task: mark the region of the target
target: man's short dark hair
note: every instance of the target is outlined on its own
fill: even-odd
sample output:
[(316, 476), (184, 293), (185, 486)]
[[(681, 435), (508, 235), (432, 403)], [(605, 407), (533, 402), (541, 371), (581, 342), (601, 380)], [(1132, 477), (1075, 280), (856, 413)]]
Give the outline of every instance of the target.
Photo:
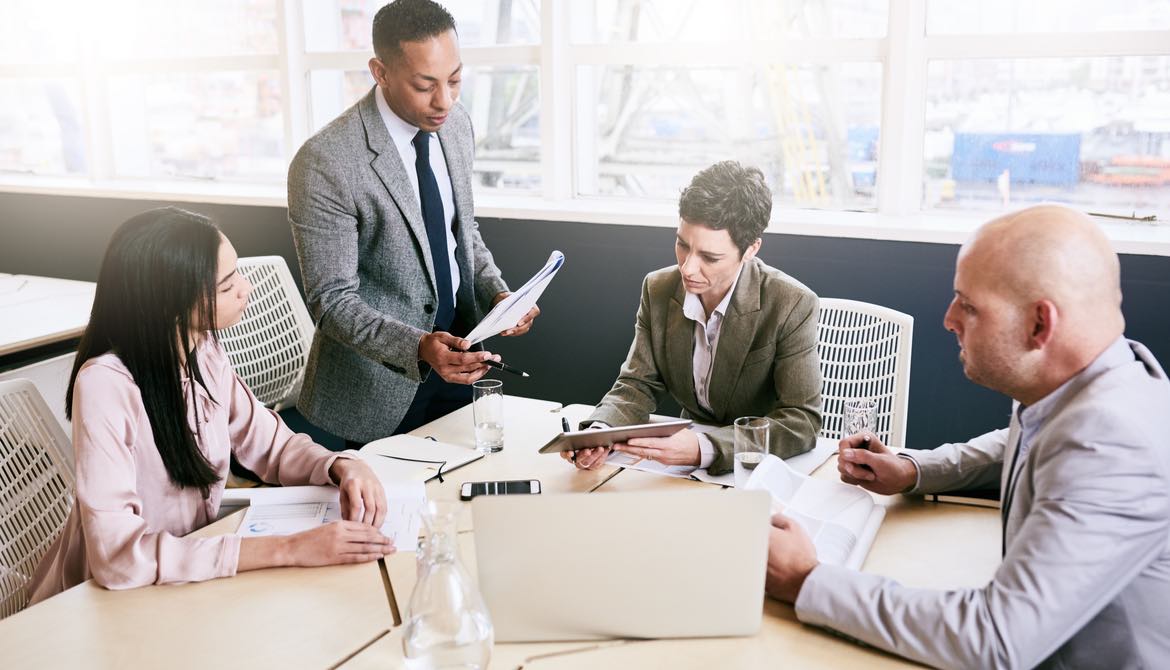
[(679, 216), (689, 223), (701, 225), (716, 230), (727, 230), (742, 256), (746, 249), (761, 237), (769, 222), (772, 204), (772, 194), (761, 171), (754, 167), (745, 167), (736, 161), (727, 160), (717, 163), (699, 172), (682, 191), (679, 203)]
[(376, 55), (385, 63), (391, 58), (401, 54), (401, 43), (419, 41), (442, 34), (450, 30), (455, 30), (455, 21), (451, 14), (442, 6), (431, 0), (394, 0), (380, 9), (374, 17), (372, 31), (373, 47)]

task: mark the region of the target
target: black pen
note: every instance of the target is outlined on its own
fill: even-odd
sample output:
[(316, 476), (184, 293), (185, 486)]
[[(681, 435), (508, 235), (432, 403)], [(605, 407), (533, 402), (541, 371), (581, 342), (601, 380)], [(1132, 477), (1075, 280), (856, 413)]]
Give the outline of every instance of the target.
[[(561, 418), (563, 430), (564, 433), (572, 432), (570, 426), (566, 418), (562, 416)], [(577, 455), (575, 449), (571, 455), (571, 461), (575, 463)]]
[[(860, 444), (857, 448), (863, 449), (869, 452), (870, 437), (868, 434), (864, 434), (862, 440)], [(858, 464), (860, 468), (873, 472), (872, 467), (862, 464)]]
[(501, 362), (498, 362), (492, 359), (487, 359), (482, 362), (490, 367), (522, 377), (530, 377), (529, 373), (518, 369)]

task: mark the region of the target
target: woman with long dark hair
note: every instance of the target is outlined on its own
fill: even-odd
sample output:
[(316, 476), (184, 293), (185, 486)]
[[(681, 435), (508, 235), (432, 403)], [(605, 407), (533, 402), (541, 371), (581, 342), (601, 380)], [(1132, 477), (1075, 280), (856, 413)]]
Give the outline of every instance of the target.
[[(75, 503), (62, 534), (47, 553), (28, 588), (34, 603), (90, 578), (108, 588), (121, 589), (149, 584), (201, 581), (253, 569), (285, 565), (309, 566), (374, 560), (395, 550), (389, 540), (378, 532), (387, 506), (383, 489), (369, 467), (350, 453), (334, 453), (289, 429), (276, 413), (261, 405), (235, 373), (214, 333), (240, 320), (252, 286), (236, 269), (237, 256), (231, 244), (206, 217), (173, 207), (148, 211), (125, 222), (114, 234), (102, 264), (90, 321), (81, 341), (66, 396), (66, 411), (72, 420), (77, 488)], [(241, 538), (235, 535), (201, 538), (183, 537), (217, 518), (231, 454), (266, 481), (283, 484), (334, 484), (340, 488), (344, 520), (286, 537)]]

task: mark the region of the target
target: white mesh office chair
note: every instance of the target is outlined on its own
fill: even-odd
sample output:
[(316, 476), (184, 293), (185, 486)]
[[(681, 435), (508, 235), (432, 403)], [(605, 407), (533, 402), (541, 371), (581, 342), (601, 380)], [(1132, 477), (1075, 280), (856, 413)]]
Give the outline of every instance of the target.
[(818, 350), (822, 375), (823, 421), (820, 436), (836, 440), (842, 438), (844, 405), (847, 400), (869, 398), (877, 401), (876, 435), (884, 444), (904, 448), (910, 375), (913, 317), (895, 310), (868, 303), (843, 299), (821, 298), (818, 328)]
[(72, 506), (74, 490), (71, 444), (32, 382), (24, 379), (0, 382), (0, 620), (19, 611), (27, 605), (28, 597), (25, 587), (41, 559), (64, 525)]
[(219, 338), (236, 371), (261, 402), (277, 410), (294, 406), (299, 393), (314, 332), (313, 324), (284, 259), (278, 256), (239, 258), (238, 269), (254, 286), (247, 309), (239, 323), (219, 332)]

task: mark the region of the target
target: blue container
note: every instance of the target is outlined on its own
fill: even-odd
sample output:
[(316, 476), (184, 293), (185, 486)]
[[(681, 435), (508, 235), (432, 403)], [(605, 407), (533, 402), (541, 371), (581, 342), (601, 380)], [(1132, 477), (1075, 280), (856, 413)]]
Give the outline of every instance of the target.
[(959, 133), (955, 135), (951, 164), (952, 179), (959, 182), (994, 182), (1005, 169), (1010, 171), (1011, 182), (1041, 184), (1059, 186), (1074, 186), (1080, 179), (1079, 153), (1081, 138), (1078, 134)]

